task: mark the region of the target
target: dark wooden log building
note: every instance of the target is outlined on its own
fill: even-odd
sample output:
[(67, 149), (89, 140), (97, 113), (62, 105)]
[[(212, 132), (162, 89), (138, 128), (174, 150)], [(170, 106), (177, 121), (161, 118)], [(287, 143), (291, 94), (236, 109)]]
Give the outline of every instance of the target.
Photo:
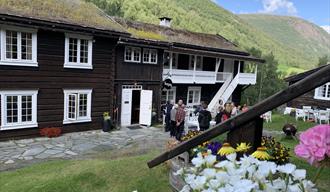
[[(299, 108), (301, 109), (304, 106), (310, 106), (314, 108), (315, 109), (330, 109), (330, 82), (327, 83), (319, 87), (314, 90), (308, 92), (301, 96), (296, 98), (289, 102), (287, 104), (288, 107)], [(329, 65), (329, 64), (326, 65), (322, 66), (308, 71), (291, 76), (286, 78), (285, 81), (290, 85), (291, 85), (305, 78), (311, 74)]]
[[(255, 85), (256, 79), (256, 67), (249, 71), (244, 67), (252, 62), (260, 63), (264, 61), (251, 56), (223, 37), (218, 35), (205, 34), (170, 28), (170, 18), (161, 18), (161, 26), (128, 21), (118, 18), (112, 18), (101, 11), (93, 4), (77, 0), (50, 0), (43, 4), (33, 1), (25, 2), (8, 0), (8, 3), (2, 2), (0, 13), (0, 140), (39, 135), (40, 128), (53, 127), (61, 127), (64, 132), (80, 131), (92, 129), (100, 129), (102, 125), (102, 114), (108, 111), (119, 125), (126, 126), (133, 124), (150, 125), (152, 115), (157, 119), (161, 116), (160, 106), (165, 101), (183, 99), (188, 107), (193, 107), (203, 101), (210, 101), (211, 110), (215, 109), (219, 100), (239, 102), (243, 86)], [(168, 78), (174, 85), (169, 89), (163, 89), (162, 84)]]

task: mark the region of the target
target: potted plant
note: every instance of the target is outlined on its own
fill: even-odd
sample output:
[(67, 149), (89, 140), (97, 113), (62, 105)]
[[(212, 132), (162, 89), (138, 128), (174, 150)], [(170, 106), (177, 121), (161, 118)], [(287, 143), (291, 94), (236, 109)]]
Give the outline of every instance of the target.
[(109, 112), (104, 112), (103, 115), (103, 126), (102, 130), (105, 132), (109, 132), (113, 127), (113, 124), (111, 118), (109, 114)]

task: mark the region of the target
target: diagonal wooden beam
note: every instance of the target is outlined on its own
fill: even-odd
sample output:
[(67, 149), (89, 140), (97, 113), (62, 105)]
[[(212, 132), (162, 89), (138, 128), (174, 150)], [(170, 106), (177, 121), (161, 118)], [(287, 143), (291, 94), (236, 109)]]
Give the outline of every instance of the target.
[(283, 90), (271, 96), (255, 105), (246, 112), (231, 118), (226, 121), (215, 126), (214, 128), (210, 129), (195, 137), (182, 143), (176, 147), (159, 155), (159, 156), (148, 162), (149, 169), (150, 168), (154, 167), (172, 158), (202, 143), (218, 136), (248, 122), (261, 115), (281, 105), (286, 103), (291, 100), (304, 94), (330, 81), (330, 65), (325, 67), (305, 78)]

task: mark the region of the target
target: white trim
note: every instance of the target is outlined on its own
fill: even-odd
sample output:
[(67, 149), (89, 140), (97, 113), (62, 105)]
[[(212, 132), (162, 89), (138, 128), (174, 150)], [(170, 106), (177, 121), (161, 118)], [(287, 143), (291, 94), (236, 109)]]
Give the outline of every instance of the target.
[[(157, 64), (158, 62), (158, 50), (156, 49), (143, 48), (142, 61), (144, 64)], [(149, 57), (148, 61), (144, 61), (144, 59), (145, 51), (149, 51), (148, 57)], [(153, 52), (156, 56), (155, 61), (156, 62), (152, 62), (151, 60)]]
[[(92, 120), (91, 116), (92, 100), (92, 89), (65, 89), (64, 91), (63, 89), (64, 97), (64, 109), (63, 124), (81, 123), (84, 122), (91, 122)], [(76, 115), (75, 119), (69, 119), (68, 116), (68, 96), (71, 94), (87, 94), (87, 116), (85, 117), (79, 117), (79, 105), (78, 107), (79, 102), (79, 98), (77, 95), (76, 100), (76, 112), (75, 110)]]
[[(330, 82), (328, 83), (327, 83), (319, 87), (314, 90), (314, 99), (321, 100), (323, 100), (330, 101), (330, 97), (327, 97), (327, 96), (330, 92)], [(319, 89), (324, 86), (325, 86), (326, 86), (325, 95), (326, 96), (320, 96), (319, 93)]]
[[(88, 36), (77, 34), (70, 34), (66, 33), (65, 36), (65, 51), (64, 64), (64, 68), (84, 69), (93, 69), (92, 59), (93, 43), (93, 38), (92, 36)], [(69, 62), (69, 40), (70, 38), (77, 39), (77, 62)], [(81, 55), (80, 48), (81, 40), (87, 40), (88, 42), (88, 62), (86, 63), (81, 63), (80, 60), (80, 53)]]
[[(4, 25), (0, 25), (0, 38), (1, 46), (0, 51), (1, 49), (0, 58), (0, 65), (13, 66), (19, 66), (34, 67), (38, 67), (37, 56), (37, 29), (26, 28), (13, 26)], [(8, 30), (17, 32), (17, 59), (14, 59), (6, 58), (6, 31)], [(32, 47), (32, 56), (31, 60), (27, 60), (21, 59), (22, 55), (21, 46), (21, 35), (22, 31), (24, 33), (31, 33)]]
[[(187, 106), (199, 105), (201, 100), (201, 87), (188, 87), (187, 94)], [(194, 101), (191, 103), (189, 103), (189, 91), (193, 91), (193, 97), (192, 101)], [(194, 102), (195, 99), (195, 95), (196, 97), (195, 92), (198, 91), (199, 93), (199, 95), (198, 102)]]
[[(141, 60), (143, 56), (141, 53), (141, 48), (137, 47), (127, 46), (125, 46), (124, 57), (124, 61), (127, 62), (137, 63), (141, 63)], [(127, 48), (130, 48), (131, 50), (131, 58), (130, 60), (126, 59), (126, 54)], [(137, 51), (138, 51), (139, 55), (139, 60), (137, 61), (134, 60), (134, 52)]]
[(170, 101), (172, 100), (169, 100), (169, 91), (173, 91), (173, 99), (175, 103), (176, 101), (176, 89), (177, 87), (176, 86), (172, 86), (172, 88), (171, 89), (163, 90), (163, 92), (166, 92), (166, 101), (164, 102)]
[[(14, 129), (33, 128), (38, 127), (37, 118), (37, 100), (38, 90), (25, 90), (19, 91), (21, 90), (16, 90), (14, 91), (0, 91), (1, 99), (1, 123), (0, 130), (10, 130)], [(18, 122), (16, 123), (8, 123), (6, 122), (7, 118), (6, 113), (7, 107), (5, 101), (6, 103), (6, 96), (18, 96), (18, 104), (17, 108), (18, 112), (17, 114), (18, 118)], [(21, 97), (26, 95), (31, 96), (32, 96), (32, 107), (31, 122), (26, 122), (22, 123), (22, 105), (21, 107), (22, 102)]]

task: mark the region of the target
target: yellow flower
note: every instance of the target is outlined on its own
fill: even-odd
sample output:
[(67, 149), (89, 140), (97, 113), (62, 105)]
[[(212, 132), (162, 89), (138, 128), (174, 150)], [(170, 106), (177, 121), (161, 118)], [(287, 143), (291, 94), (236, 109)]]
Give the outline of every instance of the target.
[(246, 144), (245, 141), (243, 144), (242, 142), (239, 146), (237, 143), (236, 152), (246, 152), (251, 148), (250, 144)]
[(218, 152), (219, 155), (223, 156), (228, 155), (234, 153), (235, 153), (235, 149), (232, 147), (231, 147), (229, 143), (224, 143), (223, 145)]
[(267, 148), (265, 147), (259, 147), (256, 149), (258, 150), (253, 153), (252, 152), (252, 156), (260, 160), (268, 160), (272, 157), (266, 152)]

